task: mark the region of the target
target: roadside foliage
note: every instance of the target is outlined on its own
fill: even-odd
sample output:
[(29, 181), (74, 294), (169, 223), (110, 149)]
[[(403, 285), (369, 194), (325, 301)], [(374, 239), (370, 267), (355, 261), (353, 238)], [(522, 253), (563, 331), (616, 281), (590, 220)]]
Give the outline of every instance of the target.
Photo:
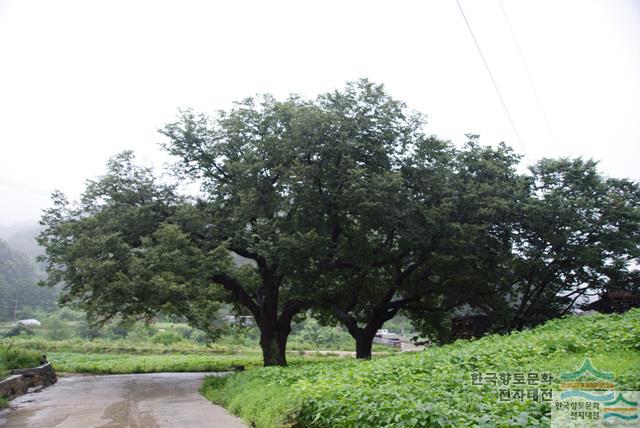
[(615, 373), (616, 386), (620, 390), (640, 390), (640, 308), (621, 315), (571, 316), (550, 321), (534, 329), (503, 335), (493, 335), (471, 341), (458, 341), (450, 345), (429, 348), (422, 352), (365, 361), (347, 361), (330, 364), (317, 364), (291, 368), (261, 368), (225, 378), (208, 378), (202, 389), (203, 394), (258, 427), (288, 426), (311, 427), (510, 427), (518, 426), (539, 427), (549, 426), (550, 403), (540, 401), (499, 401), (498, 387), (490, 385), (473, 385), (472, 373), (493, 372), (548, 372), (554, 376), (552, 387), (557, 387), (560, 372), (576, 370), (586, 358), (590, 358), (594, 365)]

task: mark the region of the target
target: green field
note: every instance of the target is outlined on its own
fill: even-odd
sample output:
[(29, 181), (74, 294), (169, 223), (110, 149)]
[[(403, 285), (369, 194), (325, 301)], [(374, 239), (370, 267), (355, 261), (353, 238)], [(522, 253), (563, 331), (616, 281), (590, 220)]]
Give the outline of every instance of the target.
[[(25, 328), (17, 327), (16, 322), (0, 322), (0, 334), (3, 344), (15, 350), (33, 350), (37, 356), (45, 354), (57, 372), (105, 374), (116, 374), (173, 371), (227, 371), (232, 366), (243, 365), (246, 369), (262, 366), (262, 357), (258, 342), (259, 333), (256, 327), (240, 328), (229, 326), (227, 331), (213, 342), (206, 338), (198, 331), (183, 323), (160, 321), (148, 324), (140, 323), (124, 327), (114, 323), (99, 327), (93, 327), (87, 324), (84, 314), (64, 308), (49, 314), (39, 314), (43, 326)], [(342, 350), (353, 350), (354, 340), (342, 328), (322, 326), (314, 320), (306, 320), (297, 324), (288, 347), (288, 360), (293, 365), (327, 360), (336, 355), (321, 356), (312, 354), (318, 350), (328, 350), (329, 354)], [(377, 354), (391, 354), (398, 351), (393, 347), (375, 346)]]
[(290, 368), (263, 368), (233, 375), (227, 378), (208, 378), (202, 388), (203, 394), (211, 400), (224, 406), (257, 427), (293, 426), (300, 427), (511, 427), (519, 426), (544, 427), (549, 425), (549, 403), (534, 400), (500, 402), (498, 386), (473, 384), (471, 374), (497, 372), (524, 373), (551, 373), (556, 379), (550, 387), (557, 386), (559, 372), (576, 370), (589, 357), (595, 366), (614, 373), (618, 390), (640, 390), (640, 308), (623, 315), (599, 315), (587, 317), (573, 317), (551, 321), (533, 330), (501, 336), (495, 335), (474, 341), (459, 341), (451, 345), (431, 348), (421, 353), (400, 355), (364, 362), (351, 360), (332, 364), (319, 364)]
[[(126, 326), (122, 326), (115, 322), (99, 327), (89, 325), (83, 313), (63, 308), (51, 313), (39, 312), (35, 314), (42, 323), (40, 327), (18, 327), (15, 321), (0, 322), (0, 337), (3, 343), (10, 343), (16, 347), (39, 350), (48, 354), (52, 352), (75, 352), (95, 354), (109, 353), (154, 355), (184, 353), (209, 355), (213, 353), (223, 354), (250, 353), (259, 350), (259, 332), (256, 326), (240, 327), (229, 324), (223, 328), (220, 335), (213, 341), (201, 332), (184, 323), (176, 322), (158, 321), (147, 324), (141, 322)], [(355, 340), (341, 327), (322, 326), (315, 320), (310, 318), (295, 323), (287, 345), (289, 351), (310, 351), (314, 350), (337, 351), (355, 351)], [(389, 327), (395, 331), (407, 331), (407, 336), (413, 336), (409, 320), (399, 315), (399, 319), (389, 323)], [(388, 353), (397, 352), (396, 348), (374, 344), (374, 351)]]
[[(262, 355), (257, 352), (250, 352), (239, 354), (214, 354), (210, 355), (194, 354), (172, 354), (150, 355), (110, 353), (99, 354), (72, 352), (50, 352), (47, 357), (57, 372), (77, 373), (112, 374), (166, 372), (216, 372), (233, 370), (233, 366), (241, 365), (248, 369), (262, 367)], [(307, 364), (322, 363), (329, 361), (342, 361), (346, 358), (340, 358), (332, 355), (324, 356), (302, 356), (292, 352), (288, 357), (289, 365), (294, 367)]]

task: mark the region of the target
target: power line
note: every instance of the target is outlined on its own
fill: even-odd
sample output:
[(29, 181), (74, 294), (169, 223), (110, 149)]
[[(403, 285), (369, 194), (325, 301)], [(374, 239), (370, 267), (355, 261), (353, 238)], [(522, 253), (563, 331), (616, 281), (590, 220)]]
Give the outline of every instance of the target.
[(498, 0), (504, 17), (510, 31), (514, 43), (525, 71), (539, 108), (541, 112), (548, 132), (553, 144), (557, 146), (557, 142), (551, 127), (548, 117), (544, 108), (530, 72), (528, 66), (516, 37), (512, 26), (502, 2), (502, 0)]
[(490, 69), (483, 53), (473, 31), (461, 5), (459, 0), (455, 0), (457, 4), (471, 36), (491, 80), (513, 130), (522, 149), (527, 162), (530, 163), (526, 149), (506, 104), (495, 79)]

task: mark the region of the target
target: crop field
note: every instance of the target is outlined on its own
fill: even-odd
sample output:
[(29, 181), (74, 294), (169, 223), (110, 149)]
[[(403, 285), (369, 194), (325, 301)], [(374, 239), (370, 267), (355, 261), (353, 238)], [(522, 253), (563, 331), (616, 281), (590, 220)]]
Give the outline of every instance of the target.
[(224, 378), (208, 378), (202, 388), (203, 394), (212, 401), (223, 405), (255, 426), (262, 428), (278, 426), (315, 427), (518, 427), (549, 427), (550, 403), (533, 399), (501, 401), (498, 386), (487, 384), (475, 385), (471, 376), (486, 373), (549, 373), (554, 377), (548, 388), (558, 387), (559, 372), (576, 370), (589, 357), (595, 366), (614, 373), (618, 390), (640, 390), (640, 310), (636, 309), (623, 315), (598, 315), (586, 317), (570, 317), (551, 321), (535, 329), (503, 336), (494, 335), (473, 341), (459, 341), (451, 345), (431, 348), (419, 353), (399, 355), (365, 362), (351, 360), (330, 364), (316, 364), (290, 368), (262, 368)]

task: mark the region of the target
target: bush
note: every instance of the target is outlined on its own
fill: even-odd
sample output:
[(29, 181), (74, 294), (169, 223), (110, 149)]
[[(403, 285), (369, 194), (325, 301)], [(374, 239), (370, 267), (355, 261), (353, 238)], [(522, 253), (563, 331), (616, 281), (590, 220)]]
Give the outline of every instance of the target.
[(73, 335), (73, 330), (70, 325), (66, 322), (55, 316), (51, 316), (45, 322), (43, 326), (44, 333), (45, 337), (51, 340), (65, 340), (71, 338)]
[(0, 345), (0, 378), (4, 377), (13, 369), (33, 367), (40, 365), (41, 353), (34, 351), (14, 347), (10, 345)]
[(84, 339), (93, 340), (104, 336), (103, 330), (99, 327), (93, 325), (86, 320), (82, 320), (78, 325), (76, 329), (76, 332), (78, 336)]
[(27, 326), (26, 326), (22, 324), (18, 324), (10, 330), (5, 334), (5, 337), (14, 337), (22, 335), (28, 336), (32, 336), (35, 334), (33, 330)]
[(152, 325), (140, 322), (141, 323), (137, 323), (128, 331), (127, 338), (133, 341), (139, 342), (146, 341), (150, 340), (158, 331), (158, 329)]
[(151, 342), (166, 345), (164, 346), (169, 346), (183, 340), (183, 337), (179, 334), (175, 332), (171, 331), (167, 331), (163, 332), (158, 332), (151, 338)]
[(62, 308), (55, 312), (61, 320), (68, 321), (81, 321), (85, 319), (85, 315), (83, 312), (75, 311), (71, 309), (67, 308)]
[(182, 325), (178, 325), (174, 327), (173, 331), (181, 335), (184, 339), (189, 340), (194, 336), (194, 329), (188, 326)]
[(307, 319), (303, 325), (300, 331), (291, 337), (292, 342), (298, 340), (304, 343), (310, 343), (314, 345), (314, 348), (332, 348), (347, 343), (354, 343), (354, 339), (345, 331), (339, 327), (322, 326), (314, 319)]
[(110, 339), (122, 339), (127, 338), (129, 331), (127, 327), (118, 323), (110, 326), (106, 330), (105, 336)]

